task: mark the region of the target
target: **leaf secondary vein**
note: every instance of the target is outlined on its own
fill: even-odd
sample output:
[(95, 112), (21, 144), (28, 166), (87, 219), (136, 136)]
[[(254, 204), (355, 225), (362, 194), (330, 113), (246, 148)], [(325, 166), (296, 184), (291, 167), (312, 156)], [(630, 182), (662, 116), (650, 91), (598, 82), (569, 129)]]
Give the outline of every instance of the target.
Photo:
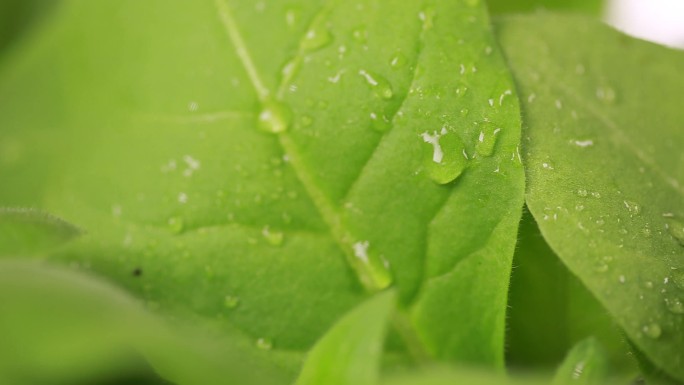
[(360, 171), (354, 179), (349, 185), (344, 195), (343, 202), (348, 199), (349, 196), (365, 174), (378, 148), (387, 137), (389, 131), (390, 133), (396, 124), (396, 120), (402, 110), (409, 95), (410, 91), (413, 87), (418, 71), (418, 60), (421, 55), (423, 47), (422, 48), (425, 35), (425, 29), (422, 29), (417, 43), (416, 56), (416, 60), (411, 75), (408, 88), (399, 101), (397, 109), (394, 112), (390, 120), (390, 129), (386, 132), (384, 132), (372, 150), (371, 154), (363, 165), (361, 166)]

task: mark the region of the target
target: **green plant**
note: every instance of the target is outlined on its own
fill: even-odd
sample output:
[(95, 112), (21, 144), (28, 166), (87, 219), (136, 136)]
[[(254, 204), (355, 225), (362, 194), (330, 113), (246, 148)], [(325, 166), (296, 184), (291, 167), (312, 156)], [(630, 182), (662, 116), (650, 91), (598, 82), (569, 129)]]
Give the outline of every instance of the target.
[[(680, 91), (684, 86), (684, 54), (620, 35), (591, 17), (548, 13), (490, 18), (486, 5), (477, 0), (392, 2), (384, 0), (334, 1), (78, 1), (61, 3), (44, 23), (6, 50), (0, 64), (0, 205), (0, 316), (0, 382), (14, 384), (90, 383), (97, 381), (192, 384), (256, 384), (629, 383), (642, 376), (650, 383), (684, 382), (684, 140)], [(492, 10), (506, 10), (510, 4), (492, 2)], [(578, 2), (587, 11), (596, 3)]]

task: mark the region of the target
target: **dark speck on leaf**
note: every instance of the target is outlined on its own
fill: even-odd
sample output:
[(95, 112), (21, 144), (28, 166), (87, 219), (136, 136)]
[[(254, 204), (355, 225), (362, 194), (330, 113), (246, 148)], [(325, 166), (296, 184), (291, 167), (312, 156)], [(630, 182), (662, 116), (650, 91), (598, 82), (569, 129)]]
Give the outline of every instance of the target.
[(142, 269), (140, 268), (136, 268), (132, 271), (132, 275), (135, 277), (140, 277), (142, 274)]

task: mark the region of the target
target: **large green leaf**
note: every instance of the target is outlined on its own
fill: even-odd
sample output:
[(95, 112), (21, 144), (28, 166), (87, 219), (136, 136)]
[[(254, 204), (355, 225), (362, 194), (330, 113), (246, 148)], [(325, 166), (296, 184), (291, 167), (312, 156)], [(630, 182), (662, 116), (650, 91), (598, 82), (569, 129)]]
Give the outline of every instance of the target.
[(77, 224), (89, 233), (55, 256), (56, 261), (76, 261), (112, 279), (166, 314), (196, 314), (239, 330), (258, 346), (297, 368), (297, 354), (309, 348), (338, 317), (380, 288), (396, 286), (403, 308), (395, 323), (404, 343), (392, 345), (394, 350), (502, 366), (505, 305), (515, 234), (522, 204), (523, 174), (518, 152), (519, 114), (515, 92), (490, 30), (484, 5), (475, 0), (394, 2), (385, 0), (337, 1), (188, 1), (69, 1), (43, 39), (6, 63), (0, 86), (0, 122), (0, 143), (10, 143), (0, 149), (0, 180), (11, 189), (0, 191), (0, 203), (40, 206)]
[[(501, 20), (499, 36), (517, 80), (524, 104), (526, 132), (523, 142), (528, 182), (527, 203), (551, 247), (609, 311), (633, 341), (655, 364), (680, 380), (684, 380), (684, 197), (684, 131), (681, 126), (684, 116), (680, 101), (684, 82), (684, 53), (626, 37), (595, 21), (586, 18), (541, 15)], [(577, 41), (588, 42), (578, 46)]]

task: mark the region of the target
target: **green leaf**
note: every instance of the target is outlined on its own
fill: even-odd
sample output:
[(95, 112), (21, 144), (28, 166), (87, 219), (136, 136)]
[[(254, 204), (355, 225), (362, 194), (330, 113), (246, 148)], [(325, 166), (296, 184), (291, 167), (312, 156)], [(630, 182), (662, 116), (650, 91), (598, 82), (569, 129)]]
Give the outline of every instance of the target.
[(139, 362), (131, 359), (140, 354), (163, 376), (179, 385), (240, 383), (245, 384), (282, 384), (288, 383), (281, 370), (268, 364), (251, 345), (241, 345), (239, 340), (220, 338), (211, 335), (209, 330), (183, 326), (183, 322), (175, 322), (173, 327), (154, 316), (128, 295), (112, 285), (89, 275), (34, 263), (5, 260), (0, 262), (0, 301), (3, 305), (0, 313), (0, 381), (17, 385), (39, 383), (71, 383), (101, 377), (139, 373)]
[(608, 358), (600, 343), (595, 338), (589, 338), (578, 343), (573, 349), (569, 351), (564, 361), (558, 369), (551, 385), (582, 384), (599, 384), (605, 381), (608, 369)]
[(366, 301), (339, 320), (316, 344), (308, 355), (296, 384), (303, 385), (329, 384), (334, 385), (373, 385), (377, 383), (380, 360), (387, 323), (395, 302), (395, 292), (389, 291), (381, 293)]
[(25, 256), (39, 254), (45, 254), (55, 247), (75, 238), (81, 234), (80, 230), (64, 221), (48, 214), (33, 209), (5, 208), (0, 208), (0, 257), (16, 256), (20, 255)]
[[(679, 101), (684, 82), (681, 72), (684, 65), (684, 53), (626, 37), (595, 21), (586, 18), (541, 15), (501, 20), (499, 36), (519, 85), (527, 128), (523, 142), (528, 183), (527, 203), (548, 243), (612, 315), (632, 340), (656, 365), (680, 380), (684, 379), (684, 206), (684, 154), (680, 149), (684, 136), (681, 126), (684, 116)], [(577, 40), (591, 43), (577, 45)]]
[(589, 337), (595, 338), (605, 349), (612, 374), (637, 374), (636, 364), (629, 354), (630, 348), (619, 328), (601, 305), (576, 277), (572, 274), (547, 244), (530, 213), (526, 212), (521, 223), (518, 244), (514, 258), (514, 269), (512, 274), (507, 321), (507, 364), (519, 370), (547, 370), (558, 365), (564, 358), (569, 350), (579, 342)]
[(8, 62), (0, 81), (0, 113), (0, 143), (11, 143), (0, 157), (0, 179), (12, 188), (0, 191), (0, 202), (37, 205), (75, 222), (89, 234), (54, 255), (54, 261), (78, 261), (140, 296), (166, 314), (213, 320), (241, 334), (275, 358), (285, 354), (284, 365), (294, 372), (300, 363), (291, 357), (307, 350), (340, 317), (372, 293), (390, 285), (395, 286), (403, 308), (398, 329), (402, 340), (391, 345), (395, 353), (475, 362), (502, 367), (504, 325), (508, 279), (523, 196), (523, 170), (517, 150), (521, 128), (514, 87), (491, 33), (484, 4), (474, 1), (420, 1), (399, 3), (384, 0), (340, 1), (190, 1), (79, 1), (65, 5), (43, 40)]

